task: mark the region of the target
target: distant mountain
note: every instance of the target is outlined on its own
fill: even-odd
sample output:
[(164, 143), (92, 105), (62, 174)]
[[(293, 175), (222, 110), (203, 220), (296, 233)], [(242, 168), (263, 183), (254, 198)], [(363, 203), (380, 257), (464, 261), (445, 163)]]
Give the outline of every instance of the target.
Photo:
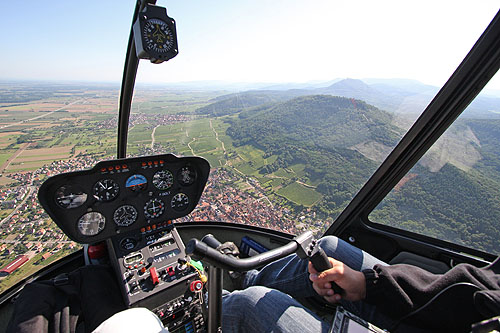
[(213, 103), (198, 109), (195, 112), (199, 114), (208, 114), (212, 116), (222, 116), (237, 113), (247, 109), (263, 105), (268, 105), (273, 103), (285, 101), (305, 94), (305, 92), (301, 90), (275, 91), (262, 91), (249, 91), (242, 93), (236, 93), (222, 96), (215, 98)]
[[(277, 90), (255, 90), (220, 96), (214, 101), (215, 105), (209, 105), (196, 111), (199, 113), (217, 116), (235, 113), (250, 107), (260, 106), (268, 103), (284, 101), (300, 96), (323, 94), (357, 99), (362, 100), (380, 109), (408, 116), (413, 119), (421, 114), (437, 93), (439, 88), (423, 84), (417, 81), (401, 79), (365, 79), (372, 84), (356, 79), (344, 79), (342, 80), (335, 80), (328, 86), (314, 89), (310, 86), (304, 85), (291, 85), (287, 87), (308, 87), (308, 89), (292, 89), (284, 90), (288, 85), (271, 86)], [(477, 97), (466, 111), (462, 117), (500, 118), (500, 99), (491, 95)], [(228, 102), (220, 103), (224, 100)]]

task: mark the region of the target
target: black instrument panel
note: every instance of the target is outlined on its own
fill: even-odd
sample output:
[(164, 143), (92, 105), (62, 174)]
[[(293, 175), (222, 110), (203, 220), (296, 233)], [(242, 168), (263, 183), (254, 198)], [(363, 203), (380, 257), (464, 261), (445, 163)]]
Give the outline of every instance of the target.
[(61, 174), (47, 179), (40, 188), (38, 198), (43, 207), (54, 221), (71, 239), (80, 243), (95, 243), (126, 231), (139, 230), (150, 230), (171, 223), (171, 220), (187, 215), (195, 208), (200, 198), (208, 178), (210, 167), (205, 159), (197, 157), (177, 157), (171, 154), (161, 155), (98, 162), (92, 169)]

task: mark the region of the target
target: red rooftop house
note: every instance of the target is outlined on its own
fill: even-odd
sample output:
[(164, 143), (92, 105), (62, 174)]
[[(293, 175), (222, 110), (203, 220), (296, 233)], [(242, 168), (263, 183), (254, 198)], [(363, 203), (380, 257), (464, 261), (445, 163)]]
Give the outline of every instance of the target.
[(0, 276), (4, 276), (10, 274), (20, 267), (30, 259), (25, 255), (20, 255), (14, 260), (10, 263), (5, 266), (1, 269), (0, 270)]

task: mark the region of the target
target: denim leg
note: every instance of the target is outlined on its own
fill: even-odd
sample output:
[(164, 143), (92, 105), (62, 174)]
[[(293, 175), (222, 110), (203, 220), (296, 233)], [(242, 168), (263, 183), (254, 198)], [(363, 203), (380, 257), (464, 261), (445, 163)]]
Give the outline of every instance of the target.
[[(312, 287), (312, 283), (309, 279), (308, 266), (308, 260), (303, 260), (295, 255), (291, 255), (267, 265), (259, 271), (255, 270), (249, 271), (245, 277), (244, 286), (264, 286), (279, 290), (295, 298), (312, 297), (318, 296)], [(325, 236), (318, 242), (327, 255), (342, 262), (351, 268), (360, 271), (364, 269), (372, 268), (377, 264), (386, 265), (388, 264), (342, 240), (334, 236)], [(356, 302), (344, 301), (340, 303), (349, 311), (361, 317), (366, 320), (380, 325), (390, 320), (379, 314), (374, 306), (361, 301)]]
[[(259, 271), (255, 270), (247, 272), (243, 286), (248, 286), (259, 285), (280, 290), (294, 297), (309, 297), (317, 295), (315, 292), (309, 279), (308, 266), (308, 260), (303, 260), (295, 255), (291, 255), (267, 265)], [(318, 242), (328, 256), (343, 262), (353, 269), (360, 270), (368, 268), (372, 268), (375, 264), (382, 264), (386, 265), (386, 263), (334, 236), (325, 236)]]
[(259, 286), (253, 286), (244, 290), (231, 292), (229, 295), (224, 296), (222, 305), (223, 309), (222, 326), (223, 332), (305, 332), (312, 332), (316, 333), (323, 332), (328, 332), (330, 324), (321, 320), (316, 314), (305, 308), (291, 296), (277, 290)]

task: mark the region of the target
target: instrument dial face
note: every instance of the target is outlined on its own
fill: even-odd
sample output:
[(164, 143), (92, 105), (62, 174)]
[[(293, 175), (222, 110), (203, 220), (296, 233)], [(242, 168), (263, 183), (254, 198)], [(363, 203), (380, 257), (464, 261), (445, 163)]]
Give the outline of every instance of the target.
[(140, 191), (146, 189), (147, 185), (147, 180), (143, 175), (139, 174), (136, 174), (131, 176), (126, 180), (125, 187), (133, 191)]
[(104, 229), (105, 225), (105, 217), (101, 213), (97, 212), (88, 212), (81, 217), (78, 221), (78, 229), (82, 235), (89, 236), (94, 236), (100, 233)]
[(178, 180), (182, 185), (187, 186), (193, 184), (196, 179), (196, 172), (194, 168), (190, 166), (184, 166), (184, 167), (180, 169), (177, 176)]
[(160, 53), (165, 53), (172, 49), (174, 45), (174, 38), (173, 33), (169, 26), (165, 22), (157, 18), (153, 18), (146, 21), (144, 26), (143, 33), (143, 37), (147, 49)]
[(94, 186), (93, 189), (93, 194), (96, 200), (105, 202), (106, 201), (110, 201), (114, 199), (118, 196), (119, 192), (119, 186), (114, 180), (110, 179), (99, 180)]
[(57, 204), (62, 208), (67, 209), (76, 208), (84, 204), (87, 199), (87, 195), (79, 186), (67, 185), (63, 185), (56, 190), (54, 198)]
[(167, 170), (161, 170), (157, 172), (156, 172), (153, 177), (153, 181), (154, 186), (160, 190), (166, 190), (170, 188), (173, 184), (174, 181), (173, 176), (171, 172)]
[(183, 193), (176, 193), (178, 194), (174, 195), (171, 201), (171, 205), (174, 210), (179, 211), (183, 211), (188, 208), (189, 204), (189, 199), (187, 195)]
[(144, 213), (147, 218), (151, 218), (151, 219), (160, 217), (163, 213), (164, 211), (165, 205), (163, 201), (157, 198), (156, 198), (149, 200), (146, 204), (144, 208)]
[(116, 224), (123, 227), (129, 226), (135, 222), (137, 218), (138, 214), (136, 208), (131, 205), (124, 205), (119, 207), (115, 210), (115, 211), (113, 215), (113, 219)]

